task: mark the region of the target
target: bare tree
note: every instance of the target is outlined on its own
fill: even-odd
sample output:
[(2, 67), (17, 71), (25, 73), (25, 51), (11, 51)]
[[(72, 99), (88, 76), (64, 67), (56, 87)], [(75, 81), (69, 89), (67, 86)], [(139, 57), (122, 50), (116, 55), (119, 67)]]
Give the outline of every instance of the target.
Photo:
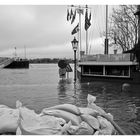
[(138, 22), (137, 17), (133, 14), (136, 12), (137, 8), (137, 6), (135, 5), (120, 5), (118, 9), (113, 9), (113, 12), (110, 18), (109, 24), (110, 22), (109, 33), (109, 37), (110, 43), (108, 44), (112, 47), (113, 46), (117, 46), (117, 49), (121, 49), (123, 52), (128, 50), (132, 49), (137, 42), (138, 40)]

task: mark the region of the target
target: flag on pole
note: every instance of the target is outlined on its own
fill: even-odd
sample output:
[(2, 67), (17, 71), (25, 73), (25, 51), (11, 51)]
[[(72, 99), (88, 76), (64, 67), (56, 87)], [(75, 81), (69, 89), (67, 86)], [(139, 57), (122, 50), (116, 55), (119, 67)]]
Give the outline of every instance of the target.
[(71, 20), (73, 16), (73, 12), (71, 8), (70, 15), (70, 20)]
[(71, 33), (72, 35), (78, 32), (79, 30), (79, 22), (76, 27), (73, 29)]
[(76, 9), (72, 18), (71, 23), (72, 24), (73, 23), (76, 17)]
[(91, 18), (91, 13), (88, 19), (88, 11), (86, 9), (85, 18), (85, 30), (87, 31), (91, 24), (90, 22)]
[(90, 22), (91, 19), (91, 13), (90, 11), (89, 20)]
[(67, 20), (68, 22), (70, 18), (70, 14), (68, 8), (67, 10)]
[(82, 14), (84, 14), (84, 10), (82, 9), (77, 9), (77, 13), (80, 14), (84, 15)]

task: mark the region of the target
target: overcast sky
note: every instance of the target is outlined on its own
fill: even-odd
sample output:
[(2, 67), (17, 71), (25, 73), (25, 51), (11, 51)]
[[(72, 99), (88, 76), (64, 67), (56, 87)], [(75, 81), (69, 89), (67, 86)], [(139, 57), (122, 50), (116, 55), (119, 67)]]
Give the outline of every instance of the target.
[[(71, 42), (74, 36), (71, 35), (72, 29), (77, 25), (78, 21), (78, 16), (76, 17), (76, 21), (72, 24), (66, 20), (68, 5), (0, 5), (0, 57), (4, 56), (7, 57), (12, 57), (14, 52), (14, 48), (16, 47), (18, 56), (24, 57), (24, 45), (26, 48), (26, 53), (28, 58), (41, 58), (45, 57), (56, 58), (73, 58), (73, 52)], [(101, 34), (105, 29), (105, 5), (89, 5), (92, 15), (91, 26), (89, 29), (89, 39), (90, 53), (103, 53), (104, 50), (103, 45), (104, 41), (101, 38)], [(82, 17), (82, 49), (85, 50), (85, 41), (84, 18), (84, 14)], [(114, 6), (110, 6), (111, 8)]]

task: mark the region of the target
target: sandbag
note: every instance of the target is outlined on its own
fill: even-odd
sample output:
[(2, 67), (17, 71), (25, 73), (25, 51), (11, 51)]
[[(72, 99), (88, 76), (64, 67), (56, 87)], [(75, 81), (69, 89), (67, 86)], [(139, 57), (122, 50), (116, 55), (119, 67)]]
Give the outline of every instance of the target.
[(20, 123), (22, 123), (25, 127), (27, 125), (29, 127), (34, 127), (36, 125), (37, 125), (37, 127), (40, 122), (40, 115), (35, 113), (35, 111), (33, 110), (31, 110), (25, 107), (21, 107), (19, 108), (20, 116)]
[[(58, 118), (53, 116), (47, 115), (42, 115), (44, 116), (40, 115), (40, 123), (42, 126), (45, 122), (45, 125), (48, 124), (46, 125), (53, 126), (51, 125), (57, 126), (57, 124), (61, 124), (59, 125), (63, 126), (67, 123), (66, 122), (63, 118)], [(49, 120), (56, 120), (52, 123), (54, 124), (51, 123), (53, 122)]]
[(67, 134), (66, 128), (68, 124), (66, 124), (61, 128), (54, 128), (50, 127), (52, 128), (46, 127), (41, 128), (43, 127), (36, 127), (31, 129), (20, 126), (17, 130), (17, 133), (15, 134), (20, 135), (62, 135)]
[(79, 128), (78, 124), (77, 126), (75, 125), (71, 125), (67, 131), (68, 134), (71, 135), (75, 135)]
[(0, 111), (0, 134), (7, 133), (7, 132), (16, 133), (16, 129), (18, 128), (19, 112), (18, 109), (13, 109), (6, 106), (1, 106)]
[(102, 109), (102, 108), (98, 106), (94, 103), (96, 99), (97, 98), (91, 95), (89, 93), (87, 99), (88, 100), (88, 104), (87, 107), (92, 108), (92, 109), (97, 111), (100, 115), (105, 114), (107, 113)]
[(81, 114), (88, 114), (92, 116), (96, 117), (100, 114), (95, 110), (94, 110), (91, 108), (85, 108), (79, 107), (80, 113)]
[[(33, 128), (35, 129), (31, 128), (33, 129), (29, 129), (21, 127), (20, 128), (21, 134), (20, 135), (62, 135), (62, 132), (60, 128), (60, 130), (56, 129), (48, 128)], [(16, 133), (18, 136), (19, 134), (20, 133)]]
[(100, 116), (97, 117), (97, 118), (100, 124), (99, 136), (100, 135), (111, 135), (115, 133), (115, 129), (111, 123), (104, 118)]
[(94, 129), (97, 130), (99, 130), (100, 125), (98, 120), (94, 117), (90, 115), (86, 114), (82, 114), (84, 115), (81, 115), (81, 119), (84, 121), (90, 126)]
[(63, 110), (71, 113), (76, 115), (80, 115), (80, 111), (78, 107), (74, 105), (70, 104), (62, 104), (60, 105), (59, 105), (47, 108), (43, 109), (44, 110), (50, 110), (54, 109)]
[(87, 123), (83, 121), (78, 125), (80, 126), (77, 126), (71, 125), (67, 131), (69, 135), (93, 135), (94, 131), (94, 129), (87, 124)]
[(0, 108), (10, 108), (8, 106), (4, 105), (0, 105)]
[(88, 103), (90, 104), (95, 102), (96, 101), (96, 97), (92, 95), (88, 94), (87, 99)]
[(72, 125), (79, 125), (81, 122), (81, 118), (78, 116), (69, 112), (61, 110), (47, 110), (43, 109), (43, 112), (42, 110), (41, 114), (54, 116), (57, 117), (62, 118), (67, 122), (71, 121)]
[[(66, 121), (61, 118), (57, 118), (53, 116), (47, 116), (49, 115), (42, 116), (39, 114), (37, 114), (33, 111), (35, 110), (31, 110), (25, 107), (21, 107), (19, 108), (20, 114), (20, 119), (19, 128), (17, 130), (17, 134), (20, 135), (20, 134), (25, 135), (56, 135), (56, 134), (58, 135), (63, 133), (66, 127)], [(63, 127), (61, 126), (62, 124), (63, 126)]]
[(94, 135), (99, 135), (100, 131), (99, 133), (99, 130), (95, 132)]
[(79, 128), (76, 132), (75, 135), (93, 135), (94, 131), (94, 129), (87, 123), (83, 121), (83, 122), (80, 123)]

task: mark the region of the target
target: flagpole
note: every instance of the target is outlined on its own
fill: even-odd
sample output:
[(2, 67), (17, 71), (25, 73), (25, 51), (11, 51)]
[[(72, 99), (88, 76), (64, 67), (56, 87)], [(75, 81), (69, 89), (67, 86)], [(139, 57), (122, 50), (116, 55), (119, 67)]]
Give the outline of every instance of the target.
[(105, 45), (105, 50), (104, 54), (108, 54), (108, 5), (106, 5), (106, 32)]
[[(80, 57), (80, 46), (79, 44), (77, 51), (77, 55), (78, 61), (81, 60)], [(80, 42), (79, 39), (80, 35), (78, 31), (77, 37), (79, 42)]]
[[(86, 30), (86, 55), (88, 55), (88, 30)], [(88, 8), (88, 7), (86, 4), (86, 12)]]
[(80, 58), (81, 61), (81, 54), (82, 48), (81, 35), (81, 8), (79, 4), (79, 46)]
[(88, 55), (88, 30), (86, 30), (86, 55)]

